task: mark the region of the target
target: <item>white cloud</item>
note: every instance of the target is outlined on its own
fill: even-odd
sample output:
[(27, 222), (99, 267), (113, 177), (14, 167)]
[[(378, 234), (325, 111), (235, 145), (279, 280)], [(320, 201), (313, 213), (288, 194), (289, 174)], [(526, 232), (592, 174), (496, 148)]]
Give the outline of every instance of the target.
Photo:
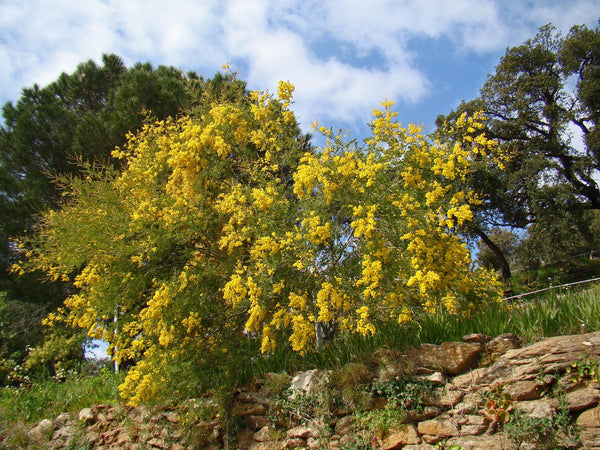
[[(242, 77), (253, 87), (274, 90), (279, 79), (289, 80), (297, 86), (296, 109), (306, 127), (315, 117), (322, 121), (341, 120), (350, 124), (367, 120), (372, 108), (386, 98), (413, 105), (434, 90), (424, 70), (416, 65), (414, 41), (423, 38), (450, 40), (462, 54), (499, 52), (534, 35), (538, 27), (547, 22), (553, 22), (566, 32), (573, 23), (585, 23), (600, 15), (600, 7), (590, 0), (557, 1), (487, 0), (370, 0), (303, 0), (169, 0), (61, 0), (53, 2), (5, 0), (0, 5), (0, 100), (16, 99), (20, 88), (35, 83), (45, 84), (55, 79), (61, 71), (73, 71), (76, 64), (91, 58), (99, 60), (101, 53), (114, 52), (123, 57), (128, 64), (149, 60), (155, 64), (171, 64), (186, 70), (197, 70), (210, 77), (227, 61), (243, 67)], [(344, 50), (344, 55), (321, 51), (317, 46), (329, 42)]]

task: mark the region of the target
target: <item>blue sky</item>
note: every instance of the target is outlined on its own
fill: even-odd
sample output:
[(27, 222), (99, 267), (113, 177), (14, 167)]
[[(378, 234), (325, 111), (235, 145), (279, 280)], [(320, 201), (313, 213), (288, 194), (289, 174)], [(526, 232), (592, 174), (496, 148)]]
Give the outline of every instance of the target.
[(418, 123), (430, 128), (438, 114), (447, 113), (464, 99), (473, 98), (506, 49), (534, 36), (539, 27), (550, 22), (565, 34), (574, 23), (596, 27), (600, 16), (600, 2), (588, 0), (229, 0), (0, 0), (0, 104), (18, 99), (21, 88), (51, 82), (63, 71), (72, 72), (78, 63), (90, 59), (100, 62), (101, 53), (117, 53), (130, 65), (138, 61), (172, 65), (210, 77), (227, 61), (253, 89), (274, 91), (280, 78), (296, 84), (295, 111), (305, 131), (316, 118), (320, 124), (350, 130), (353, 137), (363, 137), (373, 108), (386, 99), (394, 100), (401, 121)]

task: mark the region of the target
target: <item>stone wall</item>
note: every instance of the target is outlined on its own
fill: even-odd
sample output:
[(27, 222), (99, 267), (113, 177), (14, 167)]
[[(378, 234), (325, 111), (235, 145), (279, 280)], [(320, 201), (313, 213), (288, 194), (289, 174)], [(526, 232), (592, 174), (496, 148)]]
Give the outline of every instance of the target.
[[(422, 381), (429, 387), (413, 410), (410, 404), (392, 405), (389, 397), (373, 395), (355, 411), (346, 404), (329, 406), (327, 411), (316, 411), (327, 389), (331, 389), (332, 372), (313, 370), (297, 374), (293, 377), (272, 374), (241, 389), (234, 396), (228, 421), (218, 417), (190, 418), (190, 411), (209, 410), (210, 400), (197, 400), (172, 411), (151, 411), (144, 408), (129, 409), (99, 405), (81, 410), (76, 418), (63, 414), (52, 420), (46, 418), (29, 431), (30, 438), (48, 448), (61, 448), (81, 443), (96, 448), (232, 448), (259, 450), (280, 449), (350, 449), (367, 448), (390, 449), (450, 449), (573, 448), (600, 449), (600, 388), (595, 370), (600, 359), (600, 332), (587, 334), (549, 338), (522, 348), (517, 337), (509, 334), (493, 338), (481, 335), (466, 335), (461, 342), (451, 342), (440, 345), (425, 345), (402, 354), (388, 351), (374, 356), (368, 377), (386, 384), (406, 375)], [(385, 418), (388, 413), (397, 419), (380, 428), (364, 418)]]

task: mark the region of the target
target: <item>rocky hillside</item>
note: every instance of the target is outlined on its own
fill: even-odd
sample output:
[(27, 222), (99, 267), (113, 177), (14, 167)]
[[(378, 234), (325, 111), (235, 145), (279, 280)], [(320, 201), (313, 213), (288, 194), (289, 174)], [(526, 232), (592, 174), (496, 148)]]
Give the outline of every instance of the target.
[(27, 432), (30, 441), (46, 448), (190, 448), (267, 450), (288, 448), (293, 449), (487, 449), (600, 448), (600, 367), (600, 332), (550, 338), (522, 348), (517, 337), (509, 334), (494, 338), (482, 335), (466, 335), (461, 342), (448, 342), (441, 345), (423, 345), (404, 354), (386, 351), (336, 371), (313, 370), (289, 376), (285, 374), (272, 374), (237, 391), (224, 415), (210, 399), (194, 399), (175, 409), (147, 409), (97, 405), (80, 411), (77, 418), (65, 414), (43, 420)]

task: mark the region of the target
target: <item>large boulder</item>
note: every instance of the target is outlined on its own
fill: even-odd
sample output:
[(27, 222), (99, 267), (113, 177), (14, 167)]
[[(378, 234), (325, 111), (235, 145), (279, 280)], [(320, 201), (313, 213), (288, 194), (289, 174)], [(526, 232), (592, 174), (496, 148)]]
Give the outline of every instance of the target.
[(458, 375), (474, 367), (481, 355), (482, 344), (475, 342), (446, 342), (440, 345), (423, 344), (417, 348), (409, 351), (407, 356), (418, 366), (425, 367), (429, 369), (438, 370), (450, 375)]

